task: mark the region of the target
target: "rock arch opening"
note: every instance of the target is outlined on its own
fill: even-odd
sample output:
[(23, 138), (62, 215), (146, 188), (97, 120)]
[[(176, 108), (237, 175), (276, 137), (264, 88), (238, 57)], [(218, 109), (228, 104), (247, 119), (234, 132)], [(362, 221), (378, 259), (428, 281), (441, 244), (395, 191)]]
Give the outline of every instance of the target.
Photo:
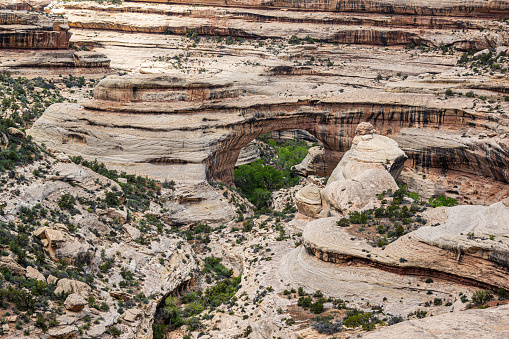
[(234, 172), (240, 152), (244, 148), (257, 138), (267, 134), (276, 132), (275, 136), (280, 136), (282, 131), (305, 131), (323, 147), (325, 151), (324, 162), (323, 166), (325, 172), (330, 174), (334, 168), (334, 164), (341, 158), (343, 152), (336, 152), (338, 146), (334, 144), (333, 140), (327, 137), (326, 131), (318, 127), (316, 123), (316, 117), (303, 117), (284, 120), (283, 124), (277, 120), (269, 120), (255, 121), (238, 128), (246, 131), (246, 133), (236, 133), (232, 138), (222, 141), (218, 146), (220, 150), (210, 158), (207, 164), (207, 177), (213, 181), (221, 181), (232, 185), (234, 181)]

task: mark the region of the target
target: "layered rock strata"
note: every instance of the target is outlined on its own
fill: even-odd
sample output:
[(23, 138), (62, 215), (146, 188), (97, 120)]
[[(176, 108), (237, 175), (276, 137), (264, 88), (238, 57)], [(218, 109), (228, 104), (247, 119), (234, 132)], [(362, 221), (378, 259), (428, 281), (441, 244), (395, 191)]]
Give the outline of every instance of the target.
[(28, 78), (40, 76), (48, 77), (53, 76), (58, 76), (62, 74), (106, 74), (111, 73), (110, 67), (110, 59), (103, 54), (91, 51), (58, 50), (44, 51), (28, 51), (11, 50), (7, 51), (3, 51), (0, 57), (0, 71), (6, 71), (15, 75), (21, 75)]
[(256, 143), (255, 142), (251, 142), (245, 147), (240, 151), (239, 156), (235, 165), (237, 167), (241, 165), (252, 163), (260, 158), (260, 151)]
[[(413, 2), (409, 4), (398, 0), (363, 0), (347, 1), (343, 0), (329, 1), (318, 1), (310, 2), (305, 0), (293, 1), (264, 1), (260, 0), (248, 1), (242, 1), (236, 0), (225, 3), (220, 1), (196, 0), (175, 0), (174, 3), (215, 6), (246, 7), (277, 8), (288, 8), (312, 11), (334, 11), (355, 12), (359, 11), (394, 14), (430, 15), (443, 16), (475, 16), (481, 14), (502, 14), (509, 11), (509, 5), (503, 2), (497, 1), (488, 1), (476, 0), (472, 1), (456, 0), (449, 0), (445, 1), (435, 0), (429, 1), (425, 3)], [(167, 2), (163, 0), (128, 0), (134, 2)]]
[[(509, 38), (506, 25), (494, 20), (502, 18), (507, 8), (499, 2), (487, 4), (481, 1), (465, 5), (463, 1), (454, 0), (445, 5), (439, 1), (424, 5), (417, 2), (411, 5), (390, 1), (352, 3), (318, 4), (301, 1), (298, 5), (294, 2), (264, 3), (215, 3), (206, 2), (205, 6), (194, 6), (199, 2), (191, 1), (183, 1), (178, 5), (168, 5), (166, 1), (162, 4), (125, 3), (120, 6), (105, 5), (94, 2), (66, 2), (54, 12), (68, 16), (71, 27), (90, 29), (102, 29), (135, 32), (176, 34), (194, 33), (202, 35), (234, 36), (248, 38), (286, 38), (294, 35), (302, 39), (307, 37), (326, 42), (378, 45), (404, 45), (413, 43), (437, 47), (441, 45), (452, 46), (466, 50), (473, 48), (479, 50), (505, 45)], [(290, 7), (293, 11), (280, 11), (276, 7)], [(141, 12), (145, 20), (139, 20)], [(483, 12), (482, 17), (477, 14)]]
[[(417, 186), (420, 193), (426, 196), (449, 194), (463, 202), (488, 204), (502, 198), (508, 177), (502, 168), (507, 164), (505, 114), (508, 104), (499, 101), (506, 91), (507, 79), (499, 74), (471, 76), (455, 66), (460, 56), (453, 49), (490, 48), (506, 44), (506, 23), (494, 20), (504, 16), (501, 4), (481, 2), (465, 4), (460, 1), (403, 4), (382, 0), (376, 5), (365, 3), (354, 12), (355, 5), (342, 6), (340, 12), (331, 12), (318, 5), (290, 11), (273, 10), (279, 6), (295, 6), (289, 3), (254, 4), (213, 6), (194, 6), (195, 2), (178, 5), (125, 2), (120, 6), (90, 2), (69, 2), (51, 7), (54, 12), (68, 16), (73, 30), (73, 43), (107, 54), (113, 67), (129, 72), (152, 74), (164, 73), (192, 78), (198, 74), (215, 82), (214, 74), (241, 92), (233, 93), (225, 87), (223, 98), (204, 95), (205, 101), (158, 101), (152, 97), (143, 108), (143, 102), (110, 105), (113, 101), (103, 100), (85, 104), (87, 115), (101, 110), (125, 114), (134, 113), (146, 122), (155, 116), (162, 122), (161, 113), (194, 116), (197, 112), (209, 114), (201, 124), (209, 133), (184, 146), (175, 140), (161, 148), (152, 143), (146, 151), (133, 162), (119, 154), (131, 148), (125, 142), (109, 138), (105, 143), (113, 156), (106, 160), (103, 152), (89, 148), (83, 152), (120, 168), (157, 177), (192, 178), (232, 181), (234, 167), (240, 150), (260, 134), (277, 130), (302, 129), (313, 135), (324, 147), (323, 154), (315, 157), (317, 163), (302, 173), (329, 175), (345, 151), (350, 148), (355, 126), (362, 121), (371, 121), (379, 132), (394, 139), (409, 156), (400, 178)], [(442, 97), (448, 88), (462, 94), (470, 92), (496, 100), (500, 110), (492, 111), (477, 98)], [(437, 51), (370, 47), (357, 44), (384, 45), (409, 44), (437, 47)], [(103, 115), (92, 129), (100, 129), (109, 124)], [(235, 95), (241, 95), (242, 103), (234, 103)], [(181, 150), (193, 148), (193, 156)], [(452, 189), (444, 186), (446, 182), (454, 183)], [(100, 135), (93, 132), (88, 141)], [(197, 125), (186, 130), (199, 131)], [(239, 121), (233, 112), (242, 114)], [(171, 110), (164, 103), (172, 102)], [(70, 134), (84, 137), (81, 132)], [(224, 130), (229, 136), (220, 137)], [(349, 46), (335, 42), (356, 44)], [(391, 15), (383, 14), (390, 9)]]
[(63, 18), (35, 12), (4, 10), (0, 10), (0, 48), (23, 49), (67, 49), (69, 46), (69, 40), (71, 36), (67, 20)]
[(365, 265), (405, 274), (426, 274), (487, 288), (509, 288), (509, 284), (506, 278), (509, 271), (508, 255), (509, 247), (506, 236), (508, 232), (506, 220), (509, 215), (509, 200), (506, 199), (490, 206), (460, 206), (444, 209), (437, 219), (437, 215), (426, 216), (431, 224), (440, 221), (440, 225), (422, 227), (399, 238), (382, 249), (373, 247), (364, 240), (353, 237), (342, 228), (336, 225), (337, 218), (319, 219), (308, 224), (303, 234), (305, 246), (309, 252), (322, 260), (336, 263), (359, 262)]
[[(187, 77), (176, 80), (176, 76), (148, 75), (137, 75), (105, 79), (97, 86), (95, 99), (82, 105), (58, 104), (51, 106), (30, 130), (30, 134), (51, 148), (100, 160), (119, 169), (140, 173), (163, 179), (190, 180), (219, 180), (232, 183), (234, 167), (241, 149), (254, 139), (271, 131), (285, 129), (305, 129), (323, 143), (325, 151), (324, 160), (329, 175), (345, 151), (351, 147), (357, 124), (362, 121), (370, 121), (381, 134), (394, 138), (407, 155), (412, 168), (435, 168), (487, 176), (508, 183), (506, 144), (509, 140), (496, 136), (506, 133), (505, 116), (486, 113), (472, 109), (472, 101), (466, 98), (443, 101), (428, 95), (407, 95), (371, 90), (359, 90), (318, 100), (304, 97), (291, 98), (269, 97), (266, 92), (252, 86), (241, 87), (228, 80), (212, 79), (204, 77)], [(483, 133), (493, 133), (494, 137), (484, 138)]]
[[(33, 11), (15, 10), (0, 10), (0, 49), (4, 49), (0, 56), (0, 71), (6, 71), (10, 73), (29, 77), (46, 76), (76, 73), (86, 74), (91, 73), (109, 74), (110, 59), (103, 54), (90, 51), (76, 51), (68, 49), (71, 36), (67, 19), (62, 17)], [(19, 7), (11, 6), (10, 7), (19, 9)]]

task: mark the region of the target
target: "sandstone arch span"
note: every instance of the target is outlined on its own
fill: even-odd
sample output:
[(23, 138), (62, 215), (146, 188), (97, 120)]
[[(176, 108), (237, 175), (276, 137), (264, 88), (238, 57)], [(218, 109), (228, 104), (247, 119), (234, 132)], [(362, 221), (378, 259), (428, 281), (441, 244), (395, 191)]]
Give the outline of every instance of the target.
[(240, 150), (256, 137), (272, 131), (290, 129), (305, 129), (324, 144), (323, 173), (328, 174), (333, 170), (344, 152), (350, 148), (356, 126), (363, 121), (371, 122), (379, 133), (395, 139), (408, 156), (407, 169), (424, 175), (436, 172), (446, 176), (453, 173), (469, 176), (475, 181), (480, 176), (491, 178), (491, 199), (496, 200), (509, 181), (509, 166), (508, 141), (502, 134), (508, 133), (505, 115), (477, 111), (467, 98), (440, 100), (433, 95), (421, 94), (392, 93), (381, 90), (360, 89), (339, 95), (319, 98), (269, 96), (253, 87), (240, 87), (231, 81), (207, 78), (188, 78), (163, 75), (108, 77), (95, 88), (95, 98), (81, 106), (73, 104), (58, 104), (51, 106), (35, 124), (29, 133), (53, 149), (97, 159), (115, 168), (161, 179), (188, 180), (207, 180), (233, 182), (233, 171)]

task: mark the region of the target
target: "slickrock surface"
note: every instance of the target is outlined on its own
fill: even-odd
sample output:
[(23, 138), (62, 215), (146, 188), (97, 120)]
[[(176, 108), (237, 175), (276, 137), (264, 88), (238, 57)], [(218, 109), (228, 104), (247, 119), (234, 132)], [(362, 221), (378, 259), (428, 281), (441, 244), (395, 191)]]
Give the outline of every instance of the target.
[(387, 338), (430, 339), (442, 339), (451, 338), (459, 336), (469, 339), (486, 338), (501, 339), (506, 338), (509, 334), (509, 324), (506, 316), (509, 311), (509, 306), (505, 305), (485, 310), (470, 310), (448, 314), (444, 314), (424, 319), (408, 321), (385, 328), (375, 332), (362, 335), (362, 338), (370, 339)]
[[(447, 300), (457, 298), (459, 293), (472, 292), (473, 288), (444, 280), (437, 280), (431, 286), (424, 283), (425, 276), (411, 275), (404, 276), (391, 272), (369, 267), (363, 267), (359, 265), (339, 265), (323, 261), (307, 253), (305, 247), (299, 247), (289, 252), (284, 256), (278, 273), (284, 280), (292, 286), (302, 286), (308, 290), (313, 291), (319, 290), (328, 295), (350, 301), (358, 307), (365, 307), (366, 303), (374, 305), (382, 305), (387, 312), (394, 315), (406, 315), (422, 307), (421, 305), (431, 297), (426, 291), (433, 290), (433, 297), (443, 298)], [(446, 308), (432, 308), (434, 314), (448, 312), (452, 310), (456, 312), (464, 309), (460, 302)]]
[(489, 206), (462, 206), (452, 207), (445, 210), (447, 217), (439, 226), (428, 226), (409, 233), (388, 245), (384, 249), (374, 248), (364, 240), (352, 238), (343, 228), (336, 226), (337, 218), (319, 219), (308, 224), (303, 234), (305, 247), (316, 256), (325, 261), (340, 263), (359, 259), (369, 265), (408, 274), (421, 273), (435, 274), (454, 280), (480, 284), (488, 287), (509, 288), (507, 277), (509, 266), (507, 262), (508, 249), (507, 236), (508, 232), (506, 220), (509, 216), (509, 208), (507, 199)]

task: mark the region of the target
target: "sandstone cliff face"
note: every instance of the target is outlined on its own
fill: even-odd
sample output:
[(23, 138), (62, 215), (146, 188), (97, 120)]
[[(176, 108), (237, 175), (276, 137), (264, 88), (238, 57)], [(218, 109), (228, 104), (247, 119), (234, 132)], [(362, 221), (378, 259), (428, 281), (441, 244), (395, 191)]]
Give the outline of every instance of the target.
[[(449, 15), (468, 16), (488, 13), (501, 14), (509, 10), (509, 5), (501, 1), (492, 0), (488, 1), (476, 0), (472, 1), (460, 0), (448, 0), (446, 1), (434, 0), (423, 3), (419, 1), (405, 2), (398, 0), (343, 0), (329, 1), (323, 0), (310, 2), (305, 0), (236, 0), (225, 2), (220, 1), (190, 0), (177, 0), (173, 3), (218, 6), (245, 7), (286, 8), (292, 8), (302, 10), (327, 11), (339, 11), (370, 12), (394, 14), (437, 15)], [(167, 2), (163, 0), (151, 0), (151, 2)], [(143, 0), (131, 0), (133, 1), (146, 2)]]
[(69, 45), (69, 40), (71, 36), (67, 20), (34, 12), (2, 10), (0, 12), (0, 48), (25, 49), (67, 49)]
[[(439, 101), (427, 95), (411, 95), (388, 93), (371, 90), (325, 98), (321, 100), (273, 98), (253, 95), (254, 88), (224, 87), (224, 81), (212, 80), (209, 87), (201, 83), (197, 88), (187, 89), (181, 83), (176, 97), (172, 96), (176, 86), (158, 83), (159, 76), (124, 76), (119, 87), (114, 77), (104, 80), (97, 87), (97, 98), (81, 106), (65, 104), (52, 105), (34, 125), (30, 132), (36, 139), (55, 149), (94, 158), (127, 171), (144, 171), (153, 177), (183, 180), (220, 180), (228, 182), (233, 181), (233, 170), (241, 149), (258, 136), (280, 129), (305, 129), (324, 144), (327, 173), (331, 173), (343, 153), (351, 147), (357, 124), (362, 121), (370, 121), (380, 133), (394, 138), (409, 157), (410, 167), (428, 169), (437, 168), (492, 177), (503, 182), (508, 182), (506, 145), (509, 139), (480, 137), (484, 133), (506, 133), (505, 117), (476, 112), (468, 101)], [(146, 88), (126, 84), (150, 83), (154, 78), (158, 81)], [(171, 106), (165, 102), (184, 98), (190, 94), (189, 101), (174, 101)], [(469, 137), (464, 137), (463, 126), (470, 126)], [(236, 98), (228, 98), (232, 93), (243, 96)], [(119, 102), (120, 98), (133, 101)]]
[[(202, 3), (191, 1), (176, 2), (181, 5), (169, 5), (163, 0), (161, 4), (125, 3), (120, 6), (103, 5), (92, 2), (66, 2), (53, 12), (68, 16), (71, 27), (86, 29), (96, 29), (135, 32), (177, 34), (195, 33), (201, 35), (234, 36), (248, 38), (287, 38), (294, 35), (302, 39), (308, 37), (321, 41), (335, 43), (380, 45), (387, 46), (395, 45), (418, 44), (437, 47), (441, 45), (450, 46), (465, 50), (491, 48), (506, 44), (509, 38), (506, 25), (495, 21), (505, 9), (506, 5), (499, 2), (486, 3), (482, 1), (465, 3), (457, 0), (445, 4), (439, 1), (424, 5), (419, 2), (409, 4), (398, 1), (376, 2), (326, 2), (319, 4), (306, 1), (268, 4), (243, 2), (238, 4), (234, 3), (205, 3), (206, 7), (193, 6)], [(294, 11), (279, 11), (278, 6), (299, 9)], [(485, 12), (483, 18), (477, 15), (481, 12)], [(143, 14), (142, 21), (139, 14)]]
[[(6, 71), (10, 73), (31, 78), (42, 76), (58, 76), (62, 74), (85, 74), (96, 73), (109, 74), (110, 59), (103, 54), (90, 51), (79, 51), (69, 50), (69, 42), (71, 35), (67, 19), (63, 17), (34, 11), (31, 3), (25, 3), (25, 7), (12, 4), (4, 5), (14, 10), (0, 10), (0, 49), (4, 49), (0, 55), (0, 71)], [(38, 9), (39, 4), (32, 4)]]

